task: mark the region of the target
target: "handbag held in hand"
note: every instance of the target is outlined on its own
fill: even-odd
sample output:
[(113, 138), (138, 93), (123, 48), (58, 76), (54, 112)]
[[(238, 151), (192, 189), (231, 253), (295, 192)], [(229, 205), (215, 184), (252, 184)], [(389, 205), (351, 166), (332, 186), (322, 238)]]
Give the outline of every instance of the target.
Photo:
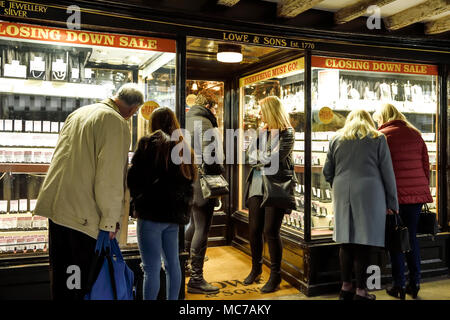
[(202, 192), (203, 198), (206, 199), (212, 198), (216, 198), (220, 197), (229, 193), (228, 183), (222, 175), (208, 175), (201, 173), (200, 176), (200, 184)]
[(431, 212), (427, 204), (424, 204), (423, 208), (420, 213), (418, 225), (417, 232), (423, 234), (429, 234), (433, 236), (435, 236), (438, 232), (438, 225), (436, 217), (436, 213)]
[[(117, 240), (113, 239), (111, 242), (111, 247), (109, 252), (97, 252), (97, 258), (91, 271), (89, 277), (89, 293), (85, 295), (85, 300), (134, 300), (134, 272), (126, 265), (121, 252)], [(96, 272), (95, 271), (99, 266), (101, 263), (101, 268), (94, 282), (93, 276)]]
[(385, 246), (390, 252), (401, 253), (409, 252), (411, 249), (409, 237), (409, 233), (408, 228), (404, 226), (399, 214), (386, 215), (386, 231), (385, 229), (386, 237)]

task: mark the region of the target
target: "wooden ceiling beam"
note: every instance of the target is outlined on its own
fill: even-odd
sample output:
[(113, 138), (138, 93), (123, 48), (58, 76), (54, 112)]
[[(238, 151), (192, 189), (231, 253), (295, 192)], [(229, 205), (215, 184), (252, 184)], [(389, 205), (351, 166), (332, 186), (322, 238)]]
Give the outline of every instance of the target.
[(403, 28), (407, 26), (449, 11), (450, 13), (450, 0), (429, 0), (425, 2), (416, 6), (412, 7), (393, 15), (385, 18), (385, 23), (386, 27), (390, 30), (397, 30)]
[(238, 3), (241, 0), (218, 0), (217, 3), (218, 5), (222, 5), (226, 6), (231, 7)]
[(426, 23), (425, 28), (425, 33), (428, 34), (436, 34), (443, 33), (449, 31), (450, 31), (450, 16), (448, 15), (433, 21)]
[(334, 19), (336, 24), (342, 24), (348, 22), (366, 14), (369, 7), (374, 5), (380, 7), (384, 6), (397, 0), (362, 0), (352, 5), (350, 5), (339, 10), (334, 14)]
[(278, 4), (277, 13), (278, 17), (288, 18), (292, 18), (295, 17), (303, 12), (312, 8), (319, 3), (323, 1), (324, 0), (283, 0)]

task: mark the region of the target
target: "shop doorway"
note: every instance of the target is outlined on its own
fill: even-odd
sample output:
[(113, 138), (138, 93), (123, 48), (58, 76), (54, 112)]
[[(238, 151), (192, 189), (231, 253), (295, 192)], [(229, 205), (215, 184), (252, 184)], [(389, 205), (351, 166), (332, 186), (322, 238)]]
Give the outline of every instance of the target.
[[(288, 108), (297, 132), (304, 132), (304, 68), (303, 51), (297, 50), (247, 45), (237, 45), (238, 50), (242, 53), (242, 62), (226, 63), (218, 61), (217, 54), (224, 42), (202, 38), (188, 37), (186, 46), (187, 68), (186, 95), (186, 114), (196, 103), (196, 99), (200, 93), (215, 98), (216, 104), (212, 110), (217, 119), (217, 123), (226, 157), (225, 171), (224, 175), (230, 185), (230, 192), (228, 196), (222, 197), (215, 207), (208, 235), (208, 248), (203, 271), (205, 280), (220, 288), (219, 294), (210, 295), (186, 293), (186, 299), (256, 299), (260, 297), (260, 289), (268, 279), (270, 271), (265, 265), (261, 280), (251, 286), (244, 286), (242, 282), (251, 268), (251, 259), (248, 241), (241, 247), (232, 246), (232, 241), (236, 233), (232, 217), (237, 210), (248, 212), (242, 197), (246, 177), (250, 167), (243, 165), (238, 165), (240, 152), (247, 147), (249, 141), (234, 130), (241, 129), (257, 129), (261, 123), (259, 113), (258, 101), (270, 95), (275, 95), (282, 99), (284, 106)], [(284, 280), (280, 289), (273, 297), (298, 293), (298, 290)], [(270, 265), (270, 258), (267, 246), (263, 249), (265, 261)], [(186, 240), (191, 240), (193, 231), (188, 228), (184, 235)], [(234, 135), (234, 140), (230, 141), (230, 129)], [(300, 212), (294, 214), (300, 222)], [(189, 279), (189, 273), (186, 274), (186, 284)]]

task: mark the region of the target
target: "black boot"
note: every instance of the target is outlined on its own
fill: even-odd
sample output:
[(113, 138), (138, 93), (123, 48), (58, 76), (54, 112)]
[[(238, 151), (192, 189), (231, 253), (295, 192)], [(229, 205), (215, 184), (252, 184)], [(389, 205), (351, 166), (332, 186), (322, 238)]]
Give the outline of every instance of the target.
[(206, 251), (206, 246), (197, 252), (196, 253), (195, 249), (191, 249), (191, 276), (189, 281), (187, 285), (187, 289), (188, 293), (198, 293), (202, 294), (217, 293), (219, 292), (219, 288), (212, 285), (205, 281), (203, 277), (203, 270), (204, 258)]
[(281, 274), (282, 273), (278, 272), (271, 271), (269, 279), (265, 285), (261, 288), (261, 292), (264, 293), (268, 293), (276, 291), (279, 289), (279, 286), (281, 282)]
[(405, 297), (406, 291), (404, 287), (394, 286), (393, 287), (386, 289), (387, 294), (391, 296), (396, 298), (400, 298), (401, 300), (405, 300)]
[(253, 283), (254, 282), (259, 281), (260, 278), (262, 273), (262, 262), (261, 260), (253, 261), (252, 259), (252, 268), (250, 274), (246, 277), (244, 281), (244, 285), (249, 285)]
[(185, 277), (190, 276), (191, 272), (191, 261), (190, 250), (191, 242), (185, 240), (184, 243), (184, 251), (188, 253), (188, 256), (185, 263)]
[(409, 283), (406, 288), (406, 293), (412, 296), (413, 299), (416, 299), (418, 295), (418, 293), (420, 289), (420, 285), (421, 284)]

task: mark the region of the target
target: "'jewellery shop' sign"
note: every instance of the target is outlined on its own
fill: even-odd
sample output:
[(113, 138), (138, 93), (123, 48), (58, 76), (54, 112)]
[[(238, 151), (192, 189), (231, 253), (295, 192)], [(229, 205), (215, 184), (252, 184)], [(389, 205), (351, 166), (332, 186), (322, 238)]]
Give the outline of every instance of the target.
[(54, 42), (70, 44), (86, 45), (90, 46), (95, 45), (100, 46), (133, 49), (176, 53), (176, 44), (174, 40), (138, 36), (134, 36), (93, 32), (86, 31), (70, 30), (58, 28), (43, 27), (34, 25), (0, 22), (0, 37), (27, 40), (34, 40), (48, 42)]

